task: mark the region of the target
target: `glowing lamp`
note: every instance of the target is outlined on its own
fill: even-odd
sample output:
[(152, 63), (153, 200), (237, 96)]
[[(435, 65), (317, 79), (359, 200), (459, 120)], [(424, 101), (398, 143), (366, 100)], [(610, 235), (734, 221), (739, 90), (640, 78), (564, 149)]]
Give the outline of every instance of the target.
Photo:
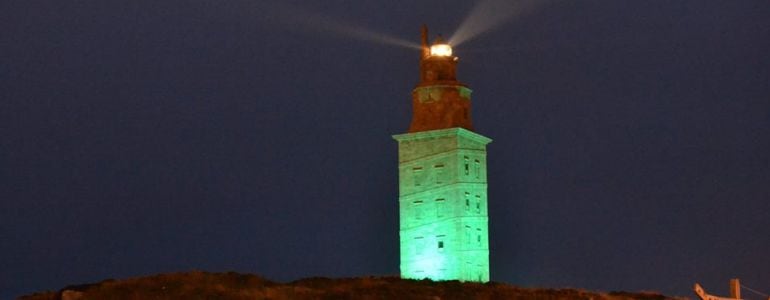
[(430, 51), (431, 56), (443, 56), (445, 57), (452, 56), (452, 49), (450, 45), (446, 44), (435, 44), (431, 46)]

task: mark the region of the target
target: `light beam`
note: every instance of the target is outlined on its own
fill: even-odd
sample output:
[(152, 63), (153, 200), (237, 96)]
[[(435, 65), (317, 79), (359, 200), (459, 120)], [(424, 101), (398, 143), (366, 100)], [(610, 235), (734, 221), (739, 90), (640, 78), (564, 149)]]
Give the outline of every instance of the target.
[(369, 29), (357, 24), (352, 23), (298, 7), (294, 7), (283, 4), (276, 3), (272, 3), (269, 8), (264, 8), (270, 12), (257, 18), (261, 21), (280, 24), (286, 29), (294, 31), (302, 31), (335, 35), (343, 37), (353, 38), (358, 40), (414, 49), (420, 49), (420, 45), (413, 42)]
[(449, 40), (449, 44), (455, 47), (476, 37), (484, 33), (500, 26), (516, 17), (529, 12), (545, 3), (550, 2), (549, 0), (484, 0), (478, 2), (473, 8)]

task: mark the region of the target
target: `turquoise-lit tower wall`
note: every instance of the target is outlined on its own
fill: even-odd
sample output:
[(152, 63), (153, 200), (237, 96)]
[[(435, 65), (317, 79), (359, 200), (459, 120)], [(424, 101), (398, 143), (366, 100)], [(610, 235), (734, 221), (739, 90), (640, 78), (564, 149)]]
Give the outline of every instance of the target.
[(458, 59), (447, 52), (432, 53), (431, 49), (442, 42), (438, 41), (430, 49), (427, 44), (427, 29), (423, 28), (423, 53), (421, 61), (421, 81), (413, 92), (413, 117), (409, 133), (392, 136), (398, 143), (399, 179), (400, 247), (400, 269), (402, 278), (486, 282), (490, 280), (489, 271), (489, 250), (487, 184), (487, 163), (486, 146), (492, 140), (471, 131), (470, 114), (470, 89), (455, 79), (455, 66)]

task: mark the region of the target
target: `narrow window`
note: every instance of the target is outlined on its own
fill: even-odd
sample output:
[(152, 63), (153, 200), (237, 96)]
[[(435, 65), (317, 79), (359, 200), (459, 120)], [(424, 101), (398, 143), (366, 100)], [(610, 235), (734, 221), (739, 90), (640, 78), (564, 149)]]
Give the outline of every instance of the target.
[(480, 195), (476, 195), (476, 204), (475, 202), (476, 213), (479, 214), (480, 212), (480, 204), (481, 200), (480, 199)]
[(470, 202), (469, 197), (470, 199), (470, 194), (469, 192), (465, 192), (465, 207), (466, 211), (469, 211), (470, 207)]
[(464, 158), (464, 175), (468, 176), (470, 172), (469, 158), (470, 157), (466, 156)]
[(481, 246), (482, 243), (481, 238), (481, 229), (479, 228), (475, 229), (477, 230), (477, 245), (480, 246)]
[(444, 240), (445, 236), (443, 235), (439, 235), (435, 238), (437, 238), (437, 249), (439, 252), (443, 252), (445, 244), (444, 245)]
[(445, 208), (446, 210), (445, 203), (445, 199), (441, 198), (440, 199), (436, 199), (436, 216), (439, 218), (443, 217), (445, 214)]
[(413, 173), (413, 178), (414, 186), (417, 187), (421, 185), (421, 184), (423, 169), (422, 167), (415, 167), (412, 169)]
[(469, 245), (471, 244), (471, 227), (466, 225), (465, 228), (465, 242), (468, 246)]
[(424, 241), (423, 237), (419, 236), (421, 237), (415, 237), (415, 253), (420, 254), (423, 252), (424, 248)]
[(474, 169), (474, 174), (476, 179), (479, 179), (480, 177), (480, 162), (479, 160), (475, 160), (474, 163), (475, 164)]
[(415, 219), (420, 220), (423, 218), (423, 201), (421, 200), (415, 200), (417, 201), (413, 201), (413, 205), (414, 209)]
[(437, 164), (434, 166), (435, 174), (435, 178), (436, 184), (440, 184), (443, 182), (444, 172), (444, 164)]

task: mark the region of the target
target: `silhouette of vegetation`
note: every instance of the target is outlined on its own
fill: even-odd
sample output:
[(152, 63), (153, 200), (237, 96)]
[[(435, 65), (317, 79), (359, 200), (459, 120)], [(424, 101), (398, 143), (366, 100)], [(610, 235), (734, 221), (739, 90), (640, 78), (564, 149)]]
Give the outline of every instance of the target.
[(24, 300), (133, 299), (305, 299), (498, 299), (565, 300), (579, 299), (608, 300), (627, 300), (636, 299), (653, 300), (676, 299), (652, 292), (638, 293), (620, 292), (600, 293), (574, 289), (537, 289), (523, 288), (501, 283), (478, 283), (451, 281), (412, 280), (395, 277), (368, 277), (335, 279), (320, 277), (307, 278), (287, 283), (276, 283), (255, 275), (234, 273), (210, 273), (198, 271), (164, 274), (120, 280), (106, 280), (98, 283), (68, 286), (56, 292), (46, 292), (20, 297)]

